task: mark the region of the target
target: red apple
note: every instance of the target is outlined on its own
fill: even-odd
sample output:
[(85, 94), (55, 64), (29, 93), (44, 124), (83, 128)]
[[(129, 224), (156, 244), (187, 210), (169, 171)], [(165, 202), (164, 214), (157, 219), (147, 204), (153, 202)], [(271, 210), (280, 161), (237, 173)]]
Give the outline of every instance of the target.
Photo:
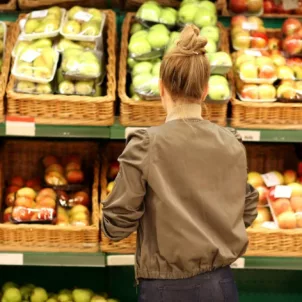
[(243, 24), (243, 23), (247, 22), (247, 18), (243, 15), (239, 15), (232, 17), (231, 22), (231, 27), (233, 27), (238, 26), (242, 28)]
[(271, 202), (275, 202), (278, 198), (275, 197), (275, 187), (272, 187), (269, 189), (268, 198)]
[(115, 179), (119, 171), (120, 166), (118, 161), (116, 161), (111, 163), (109, 168), (108, 175), (107, 175), (109, 179)]
[(9, 193), (6, 197), (5, 202), (8, 207), (12, 206), (15, 200), (15, 193)]
[(302, 212), (302, 196), (293, 196), (295, 197), (291, 197), (290, 202), (292, 209), (295, 212)]
[(72, 199), (72, 204), (75, 205), (79, 204), (83, 205), (87, 207), (90, 205), (90, 199), (88, 193), (84, 191), (80, 191), (75, 193)]
[(302, 41), (299, 36), (295, 35), (294, 35), (286, 37), (283, 41), (283, 50), (287, 52), (288, 54), (292, 55), (296, 55), (302, 52)]
[(31, 179), (26, 182), (26, 187), (28, 187), (34, 189), (36, 192), (40, 190), (41, 188), (41, 179), (37, 177), (38, 178), (35, 178)]
[(82, 171), (80, 170), (71, 170), (67, 172), (66, 176), (68, 183), (73, 184), (78, 184), (83, 182), (84, 180), (84, 175)]
[(264, 207), (258, 207), (257, 210), (258, 213), (256, 218), (252, 225), (252, 227), (261, 227), (262, 224), (267, 221), (271, 221), (272, 219), (269, 209), (270, 208)]
[(276, 77), (276, 69), (274, 65), (272, 64), (264, 64), (266, 65), (262, 65), (259, 69), (259, 75), (258, 75), (260, 79), (271, 79), (275, 77)]
[(255, 32), (251, 34), (251, 47), (257, 49), (263, 49), (267, 47), (268, 45), (268, 38), (266, 34), (264, 33), (259, 32)]
[(287, 170), (283, 173), (284, 175), (284, 182), (286, 185), (292, 183), (294, 183), (295, 182), (297, 177), (297, 173), (293, 170)]
[(6, 194), (13, 193), (15, 193), (21, 188), (17, 186), (10, 186), (6, 188)]
[(50, 197), (54, 200), (55, 200), (57, 195), (55, 191), (53, 189), (49, 188), (45, 188), (41, 190), (38, 194), (36, 198), (36, 201), (39, 203), (41, 199), (45, 198), (46, 197)]
[(13, 177), (10, 181), (10, 185), (15, 186), (21, 187), (20, 188), (24, 186), (24, 181), (22, 177), (20, 176), (17, 176)]
[(66, 172), (73, 170), (81, 170), (81, 164), (74, 162), (69, 162), (71, 163), (67, 164), (65, 168)]
[(279, 39), (275, 38), (270, 38), (268, 41), (268, 49), (271, 50), (277, 50), (281, 49), (281, 41)]
[(278, 199), (274, 202), (272, 202), (272, 207), (274, 212), (276, 216), (278, 216), (282, 213), (284, 212), (291, 211), (292, 209), (289, 200), (284, 198), (279, 198), (281, 199)]
[(297, 19), (293, 18), (289, 18), (283, 23), (282, 28), (282, 33), (286, 36), (292, 35), (293, 34), (297, 32), (302, 26), (301, 22)]
[(255, 189), (258, 191), (259, 195), (259, 205), (267, 205), (267, 199), (269, 191), (265, 186), (260, 186)]
[(50, 155), (46, 156), (45, 156), (42, 161), (45, 168), (46, 168), (53, 164), (58, 164), (59, 162), (57, 158), (57, 157)]
[(246, 12), (247, 8), (247, 0), (230, 0), (229, 2), (229, 6), (232, 11), (233, 12), (237, 14), (243, 13)]
[(41, 198), (37, 204), (37, 208), (46, 208), (55, 209), (56, 205), (56, 201), (52, 198), (48, 196), (44, 196), (46, 197)]
[(280, 215), (278, 218), (278, 222), (279, 228), (284, 229), (292, 229), (296, 228), (296, 217), (294, 213), (290, 211), (289, 211), (281, 214)]
[[(245, 84), (240, 92), (242, 98), (247, 99), (259, 99), (258, 88), (258, 86), (254, 84)], [(260, 182), (259, 183), (260, 185)]]
[(64, 174), (64, 170), (62, 166), (59, 164), (53, 164), (51, 165), (50, 165), (46, 168), (45, 173), (52, 172), (57, 172), (61, 174)]
[(273, 2), (271, 1), (265, 0), (267, 1), (264, 1), (263, 5), (264, 13), (267, 14), (272, 14), (274, 12), (275, 6)]

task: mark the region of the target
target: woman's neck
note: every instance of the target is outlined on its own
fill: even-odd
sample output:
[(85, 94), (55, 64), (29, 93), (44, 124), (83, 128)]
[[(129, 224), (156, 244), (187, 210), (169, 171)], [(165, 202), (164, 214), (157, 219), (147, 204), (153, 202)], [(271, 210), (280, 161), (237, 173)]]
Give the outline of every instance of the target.
[(200, 104), (192, 103), (188, 104), (182, 103), (183, 104), (178, 104), (171, 106), (167, 108), (167, 115), (166, 122), (179, 119), (202, 119), (201, 112), (202, 114), (202, 108)]

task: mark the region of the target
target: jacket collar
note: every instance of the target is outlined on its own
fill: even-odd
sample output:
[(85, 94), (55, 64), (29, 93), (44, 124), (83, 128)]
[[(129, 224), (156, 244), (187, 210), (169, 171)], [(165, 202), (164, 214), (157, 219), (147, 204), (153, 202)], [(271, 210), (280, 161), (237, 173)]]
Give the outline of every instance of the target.
[(201, 105), (197, 104), (184, 104), (176, 106), (175, 106), (172, 110), (167, 116), (166, 121), (167, 122), (175, 120), (184, 119), (198, 119), (202, 120), (201, 114), (202, 110)]

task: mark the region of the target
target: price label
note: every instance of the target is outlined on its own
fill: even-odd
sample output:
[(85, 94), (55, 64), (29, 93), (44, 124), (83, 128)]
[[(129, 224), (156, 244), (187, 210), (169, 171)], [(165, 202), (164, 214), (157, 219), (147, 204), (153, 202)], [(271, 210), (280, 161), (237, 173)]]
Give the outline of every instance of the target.
[(231, 268), (236, 269), (241, 269), (245, 268), (245, 258), (238, 258), (236, 261), (231, 264)]
[(30, 63), (34, 61), (35, 59), (41, 55), (41, 53), (32, 49), (27, 50), (25, 53), (23, 53), (20, 59), (23, 61)]
[(274, 194), (275, 198), (290, 198), (292, 193), (292, 188), (288, 186), (280, 185), (279, 185), (275, 187), (275, 191)]
[(23, 254), (11, 253), (0, 253), (0, 265), (23, 265)]
[(33, 11), (30, 15), (30, 17), (35, 19), (36, 18), (43, 18), (47, 16), (48, 12), (48, 10), (40, 10), (36, 11)]
[(259, 57), (263, 55), (262, 54), (259, 50), (247, 49), (246, 48), (245, 53), (248, 55), (255, 56)]
[(133, 255), (113, 255), (107, 257), (107, 265), (110, 266), (131, 266), (135, 265), (135, 256)]
[(280, 185), (280, 181), (276, 174), (272, 172), (269, 173), (261, 175), (267, 187), (271, 187), (275, 186)]
[(236, 131), (239, 133), (242, 138), (243, 141), (260, 141), (260, 137), (261, 135), (260, 131), (251, 131), (241, 130)]
[(36, 129), (35, 124), (34, 118), (26, 117), (7, 117), (6, 120), (6, 135), (11, 136), (35, 136)]
[(74, 15), (74, 19), (81, 21), (87, 22), (90, 21), (91, 17), (92, 19), (92, 15), (84, 11), (80, 11), (78, 12)]
[(261, 227), (274, 230), (277, 229), (278, 229), (278, 227), (275, 222), (269, 221), (265, 221), (267, 222), (263, 222), (261, 225)]
[(290, 10), (297, 9), (299, 5), (299, 1), (297, 0), (284, 0), (282, 1), (283, 7), (286, 10)]
[(139, 130), (145, 130), (148, 128), (144, 127), (127, 127), (125, 130), (125, 138), (127, 139), (129, 135)]
[(254, 23), (247, 22), (243, 22), (242, 24), (242, 28), (245, 30), (256, 30), (258, 29), (258, 25)]

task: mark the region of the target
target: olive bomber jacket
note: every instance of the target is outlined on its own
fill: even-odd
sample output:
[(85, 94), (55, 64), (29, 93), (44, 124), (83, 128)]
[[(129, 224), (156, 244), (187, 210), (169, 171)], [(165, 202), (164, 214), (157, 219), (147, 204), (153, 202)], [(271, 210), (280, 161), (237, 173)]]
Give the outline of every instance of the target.
[(246, 184), (247, 176), (247, 166), (245, 148), (230, 131), (200, 118), (201, 108), (197, 105), (185, 106), (186, 120), (182, 119), (179, 110), (171, 114), (164, 125), (134, 132), (128, 139), (127, 146), (119, 159), (120, 171), (116, 179), (115, 186), (108, 198), (103, 204), (102, 228), (107, 237), (115, 241), (128, 237), (131, 233), (137, 231), (136, 278), (159, 279), (178, 279), (191, 277), (203, 272), (231, 264), (246, 251), (248, 242), (246, 229), (257, 216), (258, 192)]

